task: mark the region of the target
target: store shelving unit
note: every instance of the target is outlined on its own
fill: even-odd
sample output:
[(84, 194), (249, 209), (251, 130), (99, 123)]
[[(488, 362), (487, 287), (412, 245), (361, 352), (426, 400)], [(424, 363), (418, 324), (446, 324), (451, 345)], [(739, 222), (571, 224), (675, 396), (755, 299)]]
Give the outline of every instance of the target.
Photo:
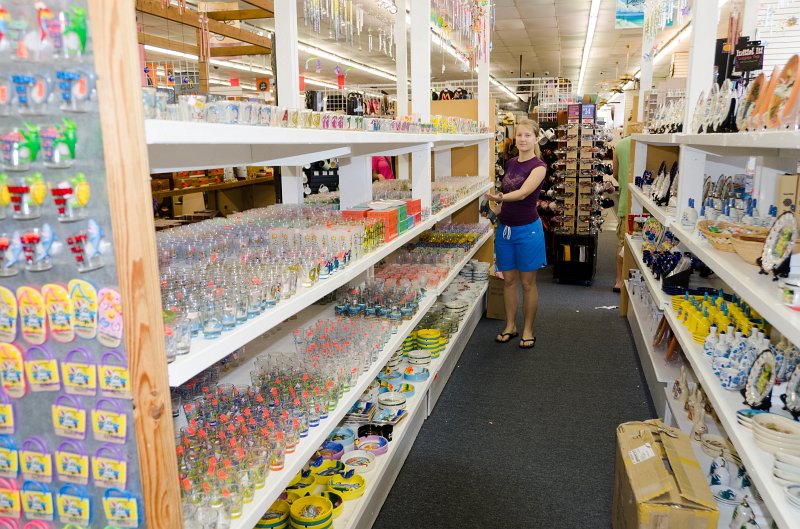
[(667, 213), (666, 208), (659, 206), (649, 197), (644, 194), (641, 189), (630, 182), (628, 185), (630, 196), (636, 199), (643, 207), (649, 213), (663, 224), (668, 224), (671, 220), (672, 217)]
[(690, 251), (707, 265), (727, 284), (770, 323), (777, 330), (795, 344), (800, 344), (800, 314), (783, 305), (776, 282), (770, 276), (759, 274), (759, 268), (743, 261), (737, 254), (720, 252), (711, 247), (706, 241), (700, 241), (696, 235), (688, 231), (685, 227), (672, 224), (670, 229)]
[(301, 311), (329, 293), (355, 279), (384, 258), (432, 227), (437, 223), (444, 220), (479, 197), (491, 187), (487, 184), (471, 193), (452, 206), (447, 207), (400, 236), (358, 260), (342, 271), (308, 288), (299, 288), (296, 294), (290, 298), (277, 304), (274, 308), (253, 319), (216, 339), (210, 340), (199, 338), (192, 341), (191, 352), (178, 358), (168, 366), (170, 385), (177, 386), (185, 382), (277, 325), (287, 318)]
[[(125, 335), (135, 401), (134, 432), (140, 452), (143, 516), (149, 529), (180, 529), (182, 525), (174, 427), (170, 411), (170, 385), (178, 385), (245, 345), (245, 355), (269, 353), (271, 347), (286, 347), (292, 330), (306, 318), (330, 315), (333, 308), (315, 305), (322, 297), (351, 281), (361, 281), (375, 264), (437, 223), (452, 217), (457, 223), (478, 222), (477, 199), (491, 187), (493, 162), (489, 157), (494, 134), (414, 134), (280, 128), (143, 119), (135, 5), (146, 6), (147, 12), (199, 29), (196, 14), (151, 2), (115, 2), (88, 0), (98, 78), (115, 82), (98, 84), (109, 196), (120, 292), (122, 296)], [(191, 353), (167, 366), (163, 333), (160, 296), (151, 191), (145, 184), (149, 174), (242, 165), (272, 165), (281, 167), (281, 195), (285, 203), (303, 202), (300, 165), (333, 157), (340, 160), (340, 192), (344, 207), (371, 199), (369, 162), (372, 155), (410, 155), (412, 194), (429, 212), (432, 204), (432, 154), (476, 144), (478, 155), (475, 169), (467, 174), (485, 176), (486, 184), (432, 215), (407, 232), (364, 257), (332, 277), (298, 293), (269, 312), (212, 342), (195, 341)], [(492, 238), (488, 234), (472, 249), (445, 280), (423, 298), (418, 313), (395, 334), (378, 357), (322, 425), (314, 430), (287, 459), (285, 470), (271, 474), (266, 486), (233, 524), (234, 529), (250, 529), (336, 425), (464, 264)], [(480, 297), (435, 368), (428, 384), (419, 384), (417, 396), (409, 403), (415, 411), (395, 433), (402, 442), (393, 446), (394, 473), (373, 474), (369, 499), (363, 503), (375, 516), (402, 462), (400, 447), (406, 454), (428, 412), (429, 387), (440, 393), (484, 306)], [(421, 1), (407, 4), (411, 7), (411, 84), (406, 69), (407, 61), (398, 59), (398, 114), (408, 115), (409, 85), (415, 114), (423, 121), (430, 121), (430, 9)], [(275, 56), (278, 98), (283, 108), (302, 108), (298, 91), (297, 2), (275, 2)], [(479, 58), (478, 120), (490, 126), (488, 57)], [(260, 183), (248, 181), (160, 193), (158, 198)], [(243, 364), (224, 376), (248, 383), (250, 366)], [(406, 17), (397, 17), (397, 34), (409, 32)], [(263, 37), (251, 35), (251, 44), (266, 45)], [(240, 37), (248, 32), (230, 27), (226, 31)], [(370, 518), (361, 514), (353, 518), (359, 525)]]
[[(694, 198), (698, 208), (701, 201), (704, 175), (734, 174), (752, 171), (758, 203), (764, 210), (774, 202), (777, 177), (787, 172), (793, 173), (800, 158), (800, 131), (763, 131), (757, 132), (701, 134), (633, 134), (632, 139), (644, 145), (636, 150), (635, 166), (638, 172), (630, 177), (639, 176), (648, 161), (657, 163), (665, 152), (678, 153), (679, 167), (678, 208), (674, 216), (654, 204), (633, 185), (628, 186), (633, 200), (662, 223), (680, 240), (679, 250), (690, 251), (707, 265), (717, 277), (712, 284), (724, 283), (727, 291), (733, 291), (763, 316), (775, 330), (796, 345), (800, 345), (800, 315), (782, 304), (777, 283), (767, 276), (759, 274), (759, 269), (743, 261), (736, 253), (719, 252), (698, 236), (694, 229), (683, 226), (679, 221), (689, 198)], [(785, 529), (796, 527), (800, 512), (788, 503), (781, 486), (772, 479), (773, 457), (755, 444), (750, 431), (739, 425), (736, 419), (736, 411), (746, 407), (738, 393), (722, 389), (699, 345), (680, 322), (671, 308), (667, 298), (659, 300), (672, 330), (676, 335), (697, 381), (701, 385), (720, 420), (721, 435), (727, 436), (738, 451), (764, 501), (764, 514), (774, 519), (778, 527)], [(695, 53), (710, 36), (694, 35), (690, 52), (690, 71), (700, 73), (693, 78), (690, 72), (687, 116), (691, 115), (700, 90), (708, 87), (700, 85), (697, 79), (706, 78), (713, 69), (713, 58), (705, 53)], [(641, 268), (648, 288), (654, 296), (662, 295), (658, 284), (641, 264), (641, 246), (628, 238), (626, 263)], [(666, 387), (665, 392), (668, 414), (675, 417), (679, 427), (689, 433), (691, 426), (671, 398), (670, 390)], [(731, 514), (721, 506), (720, 527), (726, 527)], [(778, 395), (773, 394), (773, 412), (784, 414)], [(632, 300), (625, 300), (623, 304), (633, 305), (634, 319), (637, 307)], [(698, 459), (704, 467), (708, 462), (698, 453)], [(653, 151), (653, 160), (645, 159)], [(661, 149), (647, 149), (649, 145)]]
[[(679, 322), (674, 312), (666, 311), (667, 318), (698, 380), (714, 408), (729, 439), (737, 450), (753, 481), (764, 499), (770, 513), (780, 527), (794, 527), (797, 521), (798, 513), (797, 509), (790, 505), (784, 494), (783, 487), (772, 479), (773, 456), (763, 450), (756, 444), (750, 431), (737, 423), (736, 411), (746, 407), (739, 392), (725, 390), (720, 385), (718, 379), (714, 374), (701, 346), (695, 343), (688, 329)], [(783, 410), (779, 397), (782, 388), (778, 386), (773, 394), (773, 405), (772, 412), (788, 416)]]
[(458, 360), (484, 309), (484, 300), (486, 286), (470, 307), (457, 333), (453, 335), (444, 351), (428, 365), (431, 375), (427, 381), (414, 383), (415, 389), (414, 395), (407, 404), (408, 416), (394, 430), (389, 452), (377, 458), (373, 469), (364, 475), (367, 482), (367, 490), (361, 498), (345, 503), (342, 513), (334, 522), (334, 529), (367, 529), (371, 527), (403, 464), (418, 432), (424, 420), (430, 413), (437, 400), (454, 364)]
[(358, 156), (398, 155), (433, 149), (447, 149), (477, 144), (495, 137), (489, 134), (419, 134), (268, 127), (246, 125), (156, 120), (145, 120), (145, 126), (151, 172), (165, 172), (195, 170), (234, 165), (302, 165), (328, 158), (344, 158)]

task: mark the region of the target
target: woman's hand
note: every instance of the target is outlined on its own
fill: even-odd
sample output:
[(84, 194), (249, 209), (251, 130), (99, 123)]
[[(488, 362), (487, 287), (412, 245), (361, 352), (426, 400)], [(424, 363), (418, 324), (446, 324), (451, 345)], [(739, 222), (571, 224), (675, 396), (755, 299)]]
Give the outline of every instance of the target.
[(485, 192), (484, 197), (492, 201), (497, 202), (502, 202), (503, 193), (502, 195), (502, 193), (494, 194), (493, 194), (489, 192)]

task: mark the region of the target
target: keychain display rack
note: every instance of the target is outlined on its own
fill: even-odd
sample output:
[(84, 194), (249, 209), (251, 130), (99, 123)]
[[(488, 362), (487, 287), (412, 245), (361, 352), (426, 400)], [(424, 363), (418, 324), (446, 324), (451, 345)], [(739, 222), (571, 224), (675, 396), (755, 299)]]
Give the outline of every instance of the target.
[(598, 219), (600, 198), (595, 185), (595, 178), (598, 173), (595, 168), (596, 158), (601, 150), (596, 144), (596, 105), (570, 105), (558, 126), (558, 153), (559, 159), (556, 163), (557, 175), (563, 180), (556, 185), (556, 200), (563, 205), (563, 212), (552, 219), (557, 225), (554, 229), (554, 277), (560, 281), (575, 281), (590, 284), (594, 277), (596, 270)]

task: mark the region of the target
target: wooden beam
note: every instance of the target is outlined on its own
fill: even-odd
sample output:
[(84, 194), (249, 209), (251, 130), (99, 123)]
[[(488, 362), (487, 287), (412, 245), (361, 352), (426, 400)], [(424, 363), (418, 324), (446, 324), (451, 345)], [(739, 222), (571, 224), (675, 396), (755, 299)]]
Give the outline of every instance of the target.
[(143, 33), (137, 33), (138, 44), (155, 46), (173, 51), (194, 55), (198, 55), (199, 51), (198, 46), (177, 41), (174, 40)]
[(271, 53), (271, 49), (250, 45), (243, 45), (239, 46), (223, 46), (211, 47), (211, 57), (233, 57), (247, 55), (267, 55)]
[(268, 11), (274, 14), (275, 10), (274, 1), (272, 0), (242, 0), (243, 2), (256, 8)]
[[(159, 0), (136, 0), (136, 9), (140, 12), (200, 29), (199, 16), (199, 12), (186, 10), (182, 14), (177, 7), (172, 6), (164, 7)], [(208, 20), (208, 28), (210, 32), (237, 40), (244, 43), (271, 49), (271, 43), (269, 38), (260, 36), (252, 32), (231, 26), (215, 20)]]
[(231, 21), (248, 20), (270, 18), (274, 18), (274, 13), (273, 12), (261, 9), (246, 9), (244, 10), (214, 11), (209, 11), (206, 13), (209, 18), (216, 21)]
[(148, 529), (181, 529), (183, 525), (163, 328), (158, 267), (150, 185), (148, 154), (145, 142), (141, 81), (139, 70), (140, 59), (136, 41), (136, 21), (133, 3), (102, 0), (89, 0), (88, 4), (96, 70), (105, 167), (119, 289), (122, 298), (124, 338), (132, 384), (134, 430), (138, 454), (146, 525)]

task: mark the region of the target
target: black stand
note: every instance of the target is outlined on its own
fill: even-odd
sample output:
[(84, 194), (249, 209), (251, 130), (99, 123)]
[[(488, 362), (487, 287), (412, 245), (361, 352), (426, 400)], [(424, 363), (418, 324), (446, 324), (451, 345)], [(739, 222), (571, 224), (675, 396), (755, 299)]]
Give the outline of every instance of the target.
[(557, 281), (565, 283), (581, 283), (587, 286), (591, 285), (596, 272), (597, 258), (598, 235), (562, 235), (554, 234), (553, 251), (555, 256), (553, 276)]

